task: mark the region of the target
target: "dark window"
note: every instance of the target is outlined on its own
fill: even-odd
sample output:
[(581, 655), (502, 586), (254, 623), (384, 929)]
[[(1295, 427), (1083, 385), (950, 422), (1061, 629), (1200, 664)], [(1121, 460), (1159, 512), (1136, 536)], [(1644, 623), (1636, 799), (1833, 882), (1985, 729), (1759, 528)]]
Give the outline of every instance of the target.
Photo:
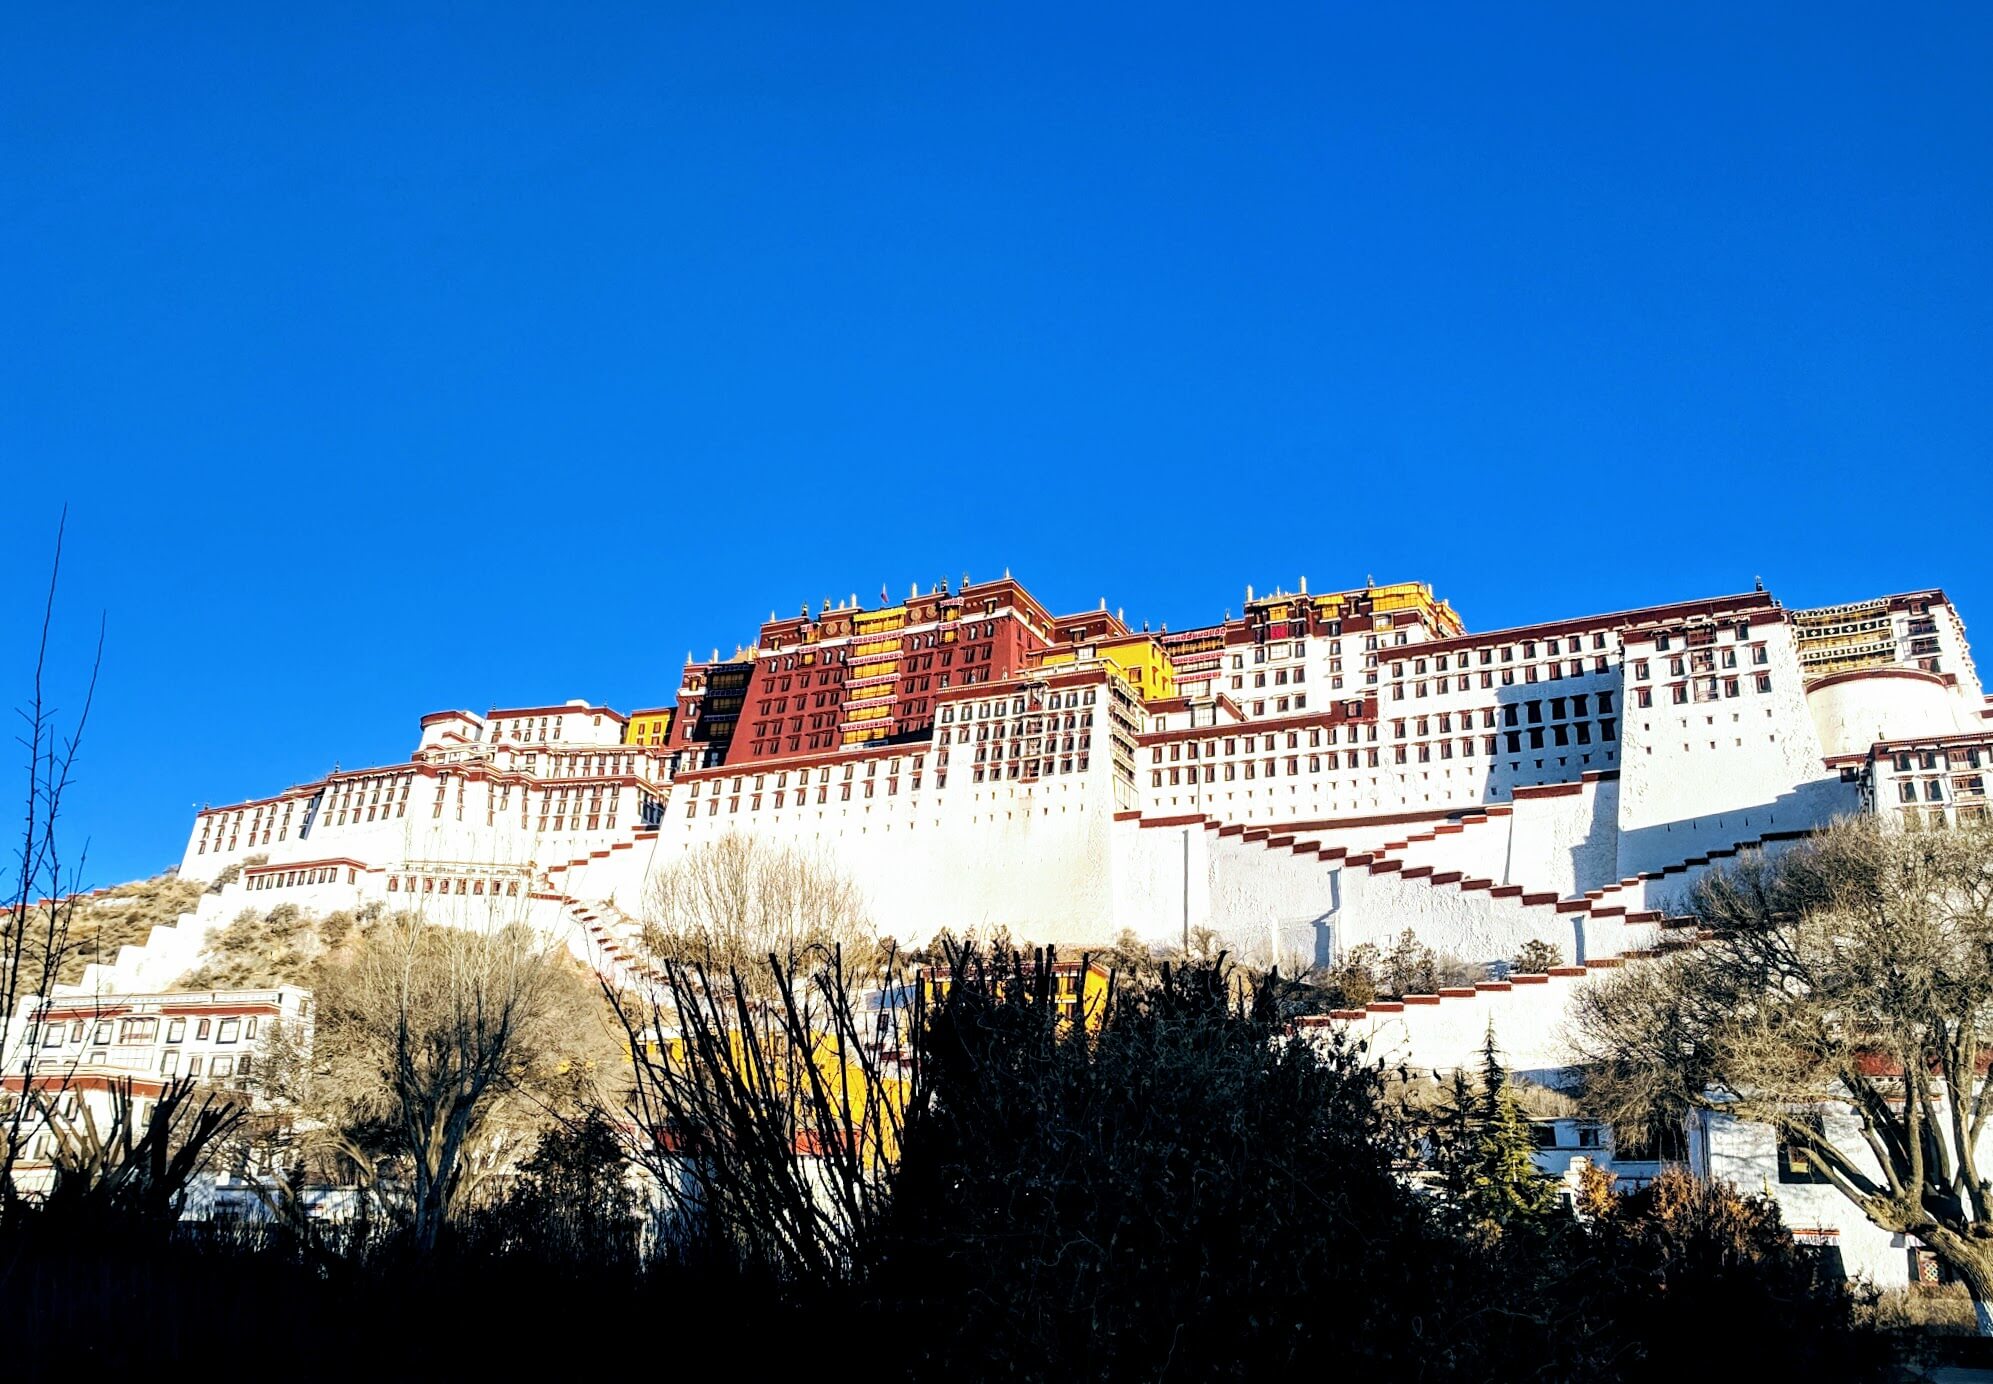
[[(1824, 1184), (1829, 1181), (1811, 1150), (1803, 1141), (1797, 1141), (1781, 1130), (1778, 1137), (1778, 1175), (1781, 1184)], [(1819, 1136), (1823, 1128), (1822, 1119), (1817, 1113), (1795, 1117), (1798, 1123)]]

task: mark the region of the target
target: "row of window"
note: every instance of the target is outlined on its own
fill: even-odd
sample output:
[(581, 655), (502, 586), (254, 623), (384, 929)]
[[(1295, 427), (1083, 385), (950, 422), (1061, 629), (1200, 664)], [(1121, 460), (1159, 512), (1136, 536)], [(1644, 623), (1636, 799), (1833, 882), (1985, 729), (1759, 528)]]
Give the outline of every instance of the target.
[(392, 892), (447, 894), (478, 896), (484, 895), (516, 897), (520, 891), (520, 882), (517, 878), (507, 879), (461, 876), (439, 876), (390, 874), (387, 881), (387, 891)]
[[(852, 802), (855, 787), (861, 800), (869, 800), (877, 796), (894, 797), (900, 792), (901, 776), (890, 775), (882, 779), (868, 778), (855, 782), (848, 781), (837, 784), (839, 802)], [(810, 786), (800, 781), (793, 791), (777, 788), (770, 794), (758, 791), (747, 795), (747, 811), (759, 811), (770, 796), (774, 810), (792, 805), (800, 809), (811, 803)], [(742, 810), (742, 800), (736, 779), (736, 793), (722, 798), (716, 784), (714, 794), (706, 800), (706, 816), (718, 816), (724, 800), (725, 811), (731, 815)], [(831, 785), (820, 782), (815, 788), (814, 802), (818, 805), (828, 804)], [(909, 792), (919, 792), (923, 785), (923, 774), (916, 769), (908, 780)], [(938, 769), (934, 775), (934, 786), (938, 789), (946, 787), (947, 775), (945, 769)], [(687, 802), (685, 815), (689, 820), (699, 815), (699, 802)], [(876, 792), (882, 783), (883, 794)]]
[[(1668, 675), (1677, 678), (1692, 674), (1703, 674), (1740, 667), (1740, 649), (1731, 647), (1692, 650), (1683, 655), (1671, 657), (1668, 661)], [(1757, 667), (1769, 666), (1769, 655), (1767, 645), (1754, 642), (1747, 650), (1750, 665)], [(1645, 658), (1632, 661), (1633, 681), (1650, 681), (1652, 663)]]
[[(142, 1015), (115, 1019), (53, 1021), (46, 1026), (41, 1037), (43, 1049), (82, 1045), (88, 1032), (91, 1044), (112, 1045), (114, 1032), (116, 1045), (151, 1044), (159, 1041), (161, 1018)], [(196, 1019), (194, 1037), (198, 1041), (210, 1040), (224, 1044), (254, 1040), (258, 1030), (258, 1016)], [(165, 1043), (176, 1044), (185, 1041), (189, 1019), (175, 1015), (164, 1020)], [(35, 1041), (31, 1032), (27, 1041)]]
[[(1526, 750), (1613, 743), (1616, 739), (1617, 721), (1610, 718), (1597, 721), (1533, 728), (1477, 738), (1469, 737), (1391, 746), (1390, 764), (1403, 765), (1475, 757), (1478, 742), (1480, 757), (1492, 758), (1502, 753), (1519, 754)], [(1167, 770), (1169, 785), (1200, 782), (1208, 783), (1275, 776), (1280, 771), (1290, 776), (1299, 774), (1304, 760), (1308, 774), (1383, 767), (1380, 747), (1319, 754), (1277, 756), (1233, 762), (1196, 764)], [(1164, 770), (1151, 770), (1151, 787), (1164, 786)]]
[(1984, 756), (1990, 752), (1986, 747), (1975, 746), (1950, 751), (1926, 750), (1912, 752), (1900, 751), (1893, 754), (1893, 766), (1898, 773), (1907, 773), (1915, 769), (1927, 771), (1964, 768), (1978, 769), (1982, 767)]
[[(1412, 690), (1412, 695), (1419, 698), (1444, 696), (1450, 690), (1456, 693), (1468, 692), (1473, 684), (1469, 674), (1460, 674), (1453, 679), (1449, 690), (1449, 680), (1443, 676), (1408, 683), (1394, 682), (1392, 686), (1392, 700), (1406, 700), (1408, 685)], [(1571, 660), (1566, 663), (1551, 662), (1541, 665), (1531, 664), (1521, 668), (1523, 685), (1587, 676), (1582, 660)], [(1486, 689), (1518, 685), (1514, 669), (1504, 668), (1498, 672), (1484, 671), (1479, 674), (1479, 688)], [(1597, 658), (1591, 671), (1593, 675), (1610, 673), (1608, 659)], [(1376, 683), (1376, 675), (1366, 676), (1366, 683)]]
[[(1740, 697), (1744, 681), (1736, 677), (1705, 677), (1672, 684), (1666, 689), (1670, 704), (1680, 705)], [(1636, 708), (1647, 708), (1654, 705), (1654, 688), (1641, 686), (1634, 689)], [(1771, 692), (1771, 679), (1768, 673), (1753, 674), (1750, 684), (1756, 693), (1765, 694)]]
[(321, 866), (304, 869), (286, 870), (251, 875), (245, 882), (249, 891), (263, 891), (336, 882), (341, 869), (345, 871), (347, 884), (355, 882), (356, 872), (352, 867)]

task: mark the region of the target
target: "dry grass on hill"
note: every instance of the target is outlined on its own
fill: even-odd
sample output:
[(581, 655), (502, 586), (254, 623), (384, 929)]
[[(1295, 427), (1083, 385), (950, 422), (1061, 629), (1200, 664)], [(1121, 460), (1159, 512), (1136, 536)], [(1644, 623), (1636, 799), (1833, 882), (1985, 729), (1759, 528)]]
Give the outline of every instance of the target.
[(197, 905), (205, 889), (201, 883), (168, 874), (124, 884), (77, 898), (69, 920), (69, 936), (56, 977), (61, 983), (76, 984), (90, 962), (114, 962), (122, 945), (142, 945), (155, 927), (170, 924)]
[(269, 988), (285, 984), (312, 986), (317, 969), (326, 958), (346, 945), (382, 911), (375, 904), (357, 914), (340, 909), (321, 917), (302, 911), (294, 904), (280, 904), (268, 910), (245, 909), (210, 935), (196, 968), (180, 978), (176, 986), (189, 989), (238, 989)]

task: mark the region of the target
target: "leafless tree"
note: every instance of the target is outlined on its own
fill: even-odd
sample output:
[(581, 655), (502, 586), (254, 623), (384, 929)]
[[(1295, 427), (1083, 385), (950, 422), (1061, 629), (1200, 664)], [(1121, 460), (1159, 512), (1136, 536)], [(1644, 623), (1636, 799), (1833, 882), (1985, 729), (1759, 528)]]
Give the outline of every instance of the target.
[(737, 974), (757, 995), (772, 996), (775, 992), (766, 959), (772, 954), (792, 970), (802, 966), (805, 955), (839, 954), (862, 974), (877, 960), (877, 936), (868, 922), (862, 895), (850, 879), (828, 863), (799, 850), (732, 831), (652, 873), (646, 885), (643, 943), (654, 959), (698, 965), (715, 974)]
[(557, 1100), (579, 1096), (613, 1056), (603, 1004), (566, 953), (521, 923), (487, 926), (444, 926), (411, 914), (383, 921), (348, 962), (329, 968), (318, 999), (307, 1103), (345, 1143), (354, 1163), (367, 1168), (376, 1154), (405, 1158), (409, 1166), (411, 1234), (417, 1251), (431, 1250), (474, 1161), (476, 1144), (500, 1128), (510, 1108), (544, 1109)]
[(637, 1132), (636, 1155), (651, 1173), (682, 1239), (776, 1276), (834, 1280), (851, 1270), (858, 1246), (885, 1213), (891, 1164), (900, 1144), (906, 1112), (922, 1098), (915, 1034), (922, 1014), (914, 976), (896, 953), (884, 959), (875, 986), (860, 988), (835, 948), (819, 948), (793, 961), (770, 954), (760, 961), (764, 982), (752, 985), (743, 975), (667, 959), (647, 986), (610, 992), (625, 1031), (635, 1077), (627, 1107)]
[(1772, 1126), (1878, 1227), (1920, 1238), (1967, 1283), (1984, 1333), (1993, 1335), (1993, 1195), (1979, 1165), (1993, 1090), (1985, 1076), (1993, 1016), (1993, 827), (1909, 831), (1864, 819), (1837, 823), (1806, 845), (1775, 857), (1752, 855), (1698, 883), (1688, 901), (1701, 926), (1699, 943), (1583, 991), (1572, 1027), (1574, 1041), (1590, 1060), (1592, 1093), (1616, 1121), (1634, 1125), (1696, 1107)]
[(52, 1138), (53, 1182), (43, 1212), (69, 1234), (112, 1219), (165, 1231), (179, 1219), (189, 1186), (246, 1117), (248, 1104), (238, 1093), (200, 1089), (195, 1078), (185, 1077), (169, 1082), (149, 1107), (135, 1098), (130, 1077), (111, 1086), (108, 1125), (100, 1130), (90, 1102), (79, 1102), (73, 1118), (60, 1118), (46, 1096), (38, 1096), (39, 1113)]
[[(27, 775), (21, 844), (0, 934), (0, 1059), (19, 1051), (21, 1088), (32, 1089), (39, 1046), (33, 1040), (33, 1013), (49, 995), (64, 960), (83, 862), (83, 853), (68, 861), (59, 845), (57, 829), (64, 797), (73, 779), (102, 661), (104, 626), (100, 616), (95, 652), (76, 716), (65, 730), (55, 698), (49, 663), (67, 508), (58, 523), (29, 699), (16, 710), (23, 727), (18, 739), (25, 752)], [(17, 1101), (0, 1132), (0, 1208), (11, 1207), (14, 1195), (13, 1175), (32, 1101)], [(25, 1014), (29, 1031), (16, 1031)]]

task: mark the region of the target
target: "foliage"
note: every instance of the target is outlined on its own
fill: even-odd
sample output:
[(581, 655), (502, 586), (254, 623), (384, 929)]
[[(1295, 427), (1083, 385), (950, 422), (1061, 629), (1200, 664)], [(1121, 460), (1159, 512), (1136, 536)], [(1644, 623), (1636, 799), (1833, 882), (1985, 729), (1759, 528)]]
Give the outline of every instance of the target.
[(58, 1118), (43, 1097), (35, 1101), (53, 1139), (53, 1184), (39, 1211), (43, 1219), (71, 1234), (84, 1234), (117, 1223), (163, 1235), (179, 1218), (191, 1180), (204, 1169), (220, 1144), (245, 1116), (239, 1098), (203, 1090), (196, 1105), (197, 1082), (185, 1076), (170, 1083), (151, 1104), (135, 1099), (129, 1078), (112, 1088), (110, 1124), (99, 1131), (91, 1102), (79, 1102), (76, 1119)]
[(1362, 1009), (1381, 997), (1377, 975), (1380, 958), (1377, 948), (1371, 944), (1361, 944), (1350, 951), (1342, 961), (1327, 970), (1321, 983), (1325, 998), (1333, 1009)]
[[(66, 897), (53, 907), (63, 915), (63, 937), (55, 949), (57, 983), (74, 984), (81, 980), (85, 967), (94, 962), (112, 963), (123, 945), (143, 945), (154, 928), (170, 924), (196, 907), (203, 891), (201, 884), (169, 874)], [(52, 905), (39, 902), (31, 910), (42, 916), (44, 927)], [(40, 948), (31, 940), (25, 954), (39, 957)]]
[(1529, 939), (1523, 943), (1510, 963), (1512, 972), (1522, 974), (1545, 974), (1564, 963), (1561, 950), (1556, 944), (1538, 939)]
[(1854, 1298), (1842, 1284), (1823, 1281), (1816, 1256), (1792, 1240), (1773, 1201), (1671, 1168), (1641, 1190), (1602, 1197), (1584, 1238), (1592, 1272), (1586, 1304), (1599, 1329), (1636, 1343), (1638, 1364), (1627, 1371), (1639, 1378), (1676, 1379), (1707, 1370), (1714, 1359), (1726, 1378), (1871, 1378), (1887, 1370), (1887, 1346), (1856, 1329)]
[(904, 1109), (920, 1100), (920, 1066), (899, 1061), (912, 1018), (900, 1010), (910, 997), (918, 1006), (918, 986), (903, 962), (889, 957), (880, 989), (861, 993), (850, 984), (851, 970), (833, 950), (806, 973), (769, 958), (757, 988), (733, 973), (714, 975), (699, 966), (667, 961), (647, 988), (612, 995), (633, 1061), (630, 1110), (644, 1136), (639, 1149), (682, 1237), (712, 1260), (780, 1280), (840, 1281), (851, 1272), (859, 1241), (882, 1213), (892, 1161), (900, 1147)]
[(379, 924), (349, 960), (326, 969), (318, 996), (307, 1104), (359, 1167), (391, 1158), (406, 1170), (412, 1191), (411, 1232), (417, 1249), (432, 1248), (469, 1172), (475, 1171), (478, 1142), (516, 1129), (547, 1106), (578, 1106), (596, 1096), (593, 1085), (614, 1054), (598, 996), (563, 951), (516, 924), (484, 928), (437, 925), (405, 913)]
[(734, 974), (763, 997), (771, 996), (766, 960), (771, 954), (792, 967), (834, 952), (861, 970), (876, 959), (875, 936), (856, 886), (832, 864), (797, 849), (738, 832), (732, 832), (655, 871), (646, 882), (642, 940), (653, 961), (697, 964), (712, 972)]
[(465, 1249), (492, 1255), (530, 1255), (540, 1263), (571, 1272), (634, 1271), (640, 1264), (641, 1198), (631, 1179), (632, 1169), (617, 1131), (600, 1109), (590, 1108), (577, 1121), (559, 1123), (544, 1131), (503, 1194), (461, 1215), (455, 1231)]
[(1993, 1189), (1978, 1161), (1993, 1095), (1982, 1075), (1993, 1029), (1993, 826), (1907, 832), (1871, 818), (1840, 823), (1775, 858), (1753, 853), (1697, 882), (1688, 902), (1702, 927), (1699, 944), (1580, 992), (1575, 1035), (1592, 1060), (1591, 1095), (1621, 1125), (1637, 1125), (1696, 1106), (1771, 1125), (1877, 1226), (1921, 1238), (1967, 1282), (1981, 1308), (1981, 1327), (1993, 1330)]
[(1329, 1008), (1357, 1009), (1381, 999), (1397, 999), (1409, 994), (1433, 994), (1443, 987), (1468, 986), (1486, 978), (1484, 968), (1447, 953), (1438, 952), (1421, 941), (1413, 930), (1405, 929), (1386, 952), (1370, 942), (1352, 947), (1339, 962), (1323, 971), (1315, 982), (1323, 991)]
[(1293, 1371), (1332, 1341), (1382, 1361), (1403, 1343), (1388, 1325), (1408, 1274), (1443, 1248), (1391, 1167), (1402, 1143), (1379, 1096), (1383, 1076), (1349, 1044), (1278, 1041), (1264, 988), (1252, 1004), (1237, 1003), (1221, 966), (1170, 968), (1151, 991), (1119, 1000), (1096, 1036), (1056, 1025), (1049, 994), (1017, 956), (960, 955), (944, 1002), (928, 1019), (921, 1042), (925, 1100), (911, 1106), (887, 1222), (865, 1256), (868, 1288), (892, 1315), (932, 1323), (911, 1345), (916, 1376), (963, 1371), (1035, 1377), (1152, 1378), (1174, 1367), (1195, 1375), (1223, 1361), (1237, 1375)]
[[(198, 967), (179, 978), (178, 989), (245, 989), (297, 985), (315, 989), (321, 969), (365, 930), (359, 914), (339, 909), (320, 917), (301, 911), (295, 903), (281, 903), (265, 911), (245, 907), (227, 924), (212, 930), (204, 943)], [(382, 914), (377, 903), (360, 911), (372, 922)]]

